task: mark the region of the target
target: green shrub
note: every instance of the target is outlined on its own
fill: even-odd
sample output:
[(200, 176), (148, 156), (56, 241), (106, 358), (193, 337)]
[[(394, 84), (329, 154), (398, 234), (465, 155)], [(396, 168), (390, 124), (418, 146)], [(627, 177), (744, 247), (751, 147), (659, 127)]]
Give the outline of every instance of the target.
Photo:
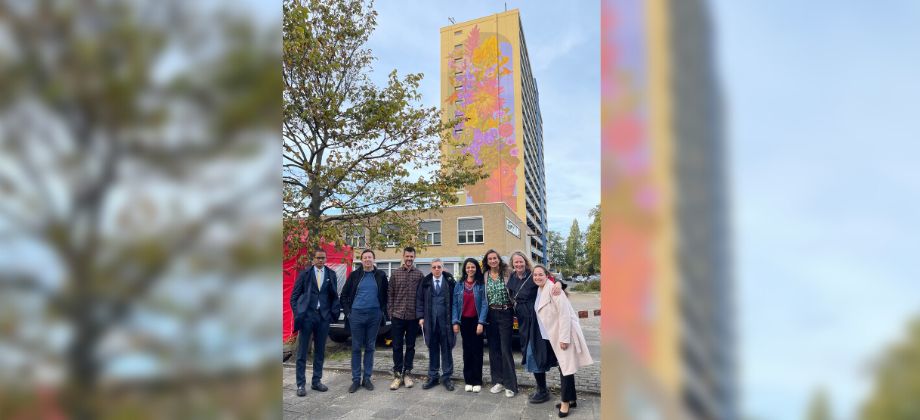
[(588, 282), (579, 283), (571, 287), (571, 291), (586, 292), (600, 292), (600, 281), (590, 281)]

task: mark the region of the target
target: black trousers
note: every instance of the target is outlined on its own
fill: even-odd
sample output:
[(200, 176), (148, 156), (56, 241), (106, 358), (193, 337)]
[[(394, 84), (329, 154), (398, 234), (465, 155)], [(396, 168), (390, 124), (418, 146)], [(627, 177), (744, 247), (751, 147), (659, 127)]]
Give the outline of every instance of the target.
[(461, 317), (460, 329), (462, 341), (463, 359), (464, 366), (463, 371), (465, 385), (483, 385), (482, 374), (484, 350), (483, 335), (477, 335), (476, 331), (478, 324), (478, 319), (474, 317)]
[(575, 381), (574, 374), (570, 375), (563, 375), (560, 366), (559, 370), (560, 376), (560, 384), (561, 400), (567, 402), (576, 402), (576, 396)]
[[(391, 321), (391, 328), (393, 355), (394, 373), (400, 374), (404, 372), (411, 372), (413, 368), (416, 341), (419, 330), (418, 320), (409, 320), (394, 317)], [(402, 352), (405, 344), (405, 353)]]
[(516, 375), (515, 364), (512, 354), (512, 309), (503, 310), (490, 308), (487, 315), (488, 323), (486, 329), (489, 347), (490, 367), (490, 373), (493, 384), (500, 383), (506, 388), (518, 394), (518, 385)]

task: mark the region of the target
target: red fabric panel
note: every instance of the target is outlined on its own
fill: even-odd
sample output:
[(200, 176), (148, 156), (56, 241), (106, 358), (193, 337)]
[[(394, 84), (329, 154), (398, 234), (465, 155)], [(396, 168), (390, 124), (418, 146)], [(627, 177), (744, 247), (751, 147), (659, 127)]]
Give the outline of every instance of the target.
[[(300, 253), (296, 256), (283, 261), (283, 283), (282, 310), (283, 326), (282, 330), (283, 334), (283, 342), (287, 342), (294, 335), (293, 328), (293, 314), (289, 303), (298, 273), (311, 261), (306, 260), (305, 265), (297, 265), (299, 257), (308, 253), (303, 248)], [(353, 251), (351, 247), (346, 246), (341, 250), (336, 250), (334, 244), (327, 244), (322, 247), (327, 253), (327, 266), (335, 270), (341, 275), (341, 268), (336, 266), (345, 265), (345, 276), (351, 274), (353, 263)], [(344, 284), (344, 277), (338, 280), (340, 290)]]

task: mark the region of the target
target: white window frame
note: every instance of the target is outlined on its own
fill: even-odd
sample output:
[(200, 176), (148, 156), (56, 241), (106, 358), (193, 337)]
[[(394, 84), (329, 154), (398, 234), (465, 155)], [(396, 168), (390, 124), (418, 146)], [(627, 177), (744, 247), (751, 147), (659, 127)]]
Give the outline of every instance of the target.
[[(481, 244), (485, 244), (484, 229), (484, 216), (470, 216), (466, 217), (457, 217), (457, 235), (458, 245)], [(468, 230), (460, 231), (460, 220), (467, 220), (469, 219), (480, 219), (482, 222), (482, 229), (476, 230)], [(475, 242), (476, 231), (481, 233), (482, 237), (482, 241)], [(466, 242), (460, 242), (460, 234), (465, 233)], [(468, 239), (472, 237), (473, 241), (468, 240)]]
[[(443, 245), (444, 240), (443, 229), (443, 223), (442, 219), (425, 219), (421, 222), (439, 222), (440, 229), (436, 232), (426, 232), (425, 236), (427, 244), (431, 246), (439, 246)], [(433, 243), (433, 233), (437, 233), (440, 234), (441, 242), (437, 244)]]

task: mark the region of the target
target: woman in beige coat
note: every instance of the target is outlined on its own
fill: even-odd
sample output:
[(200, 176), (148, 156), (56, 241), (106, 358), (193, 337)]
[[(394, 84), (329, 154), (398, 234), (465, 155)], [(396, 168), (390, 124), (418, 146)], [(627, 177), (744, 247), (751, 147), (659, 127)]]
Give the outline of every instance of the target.
[(548, 272), (543, 265), (537, 265), (533, 268), (532, 277), (533, 281), (539, 288), (535, 306), (540, 332), (544, 339), (548, 340), (555, 354), (559, 364), (561, 391), (561, 403), (557, 404), (559, 408), (559, 417), (567, 417), (570, 408), (577, 407), (574, 375), (578, 368), (592, 364), (593, 360), (588, 351), (587, 345), (576, 314), (565, 294), (553, 296), (551, 287), (543, 287), (547, 284)]

